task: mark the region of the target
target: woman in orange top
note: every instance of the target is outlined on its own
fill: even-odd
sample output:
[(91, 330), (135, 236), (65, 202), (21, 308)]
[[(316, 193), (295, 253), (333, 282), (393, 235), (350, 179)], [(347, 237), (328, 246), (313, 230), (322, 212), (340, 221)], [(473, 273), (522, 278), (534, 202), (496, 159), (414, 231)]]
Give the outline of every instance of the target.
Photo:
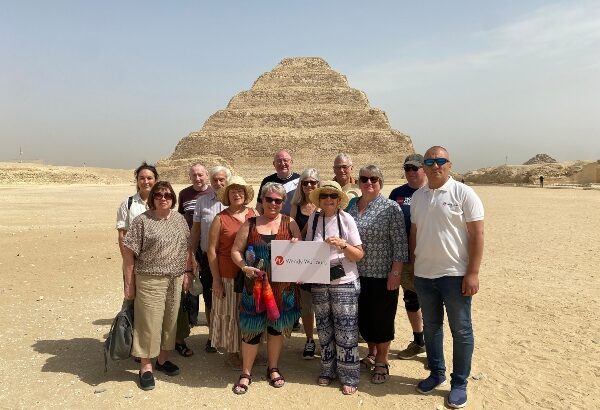
[(252, 186), (247, 184), (244, 179), (238, 176), (233, 176), (225, 187), (218, 194), (219, 199), (227, 208), (218, 214), (213, 220), (209, 233), (209, 242), (207, 255), (213, 277), (212, 287), (213, 297), (213, 307), (211, 313), (212, 336), (211, 341), (212, 346), (224, 348), (229, 354), (227, 360), (228, 364), (237, 369), (241, 368), (241, 360), (239, 356), (240, 348), (239, 305), (241, 294), (234, 291), (234, 281), (240, 270), (238, 266), (234, 264), (231, 258), (231, 249), (237, 233), (243, 224), (248, 218), (256, 215), (255, 210), (245, 206), (254, 198), (254, 192)]

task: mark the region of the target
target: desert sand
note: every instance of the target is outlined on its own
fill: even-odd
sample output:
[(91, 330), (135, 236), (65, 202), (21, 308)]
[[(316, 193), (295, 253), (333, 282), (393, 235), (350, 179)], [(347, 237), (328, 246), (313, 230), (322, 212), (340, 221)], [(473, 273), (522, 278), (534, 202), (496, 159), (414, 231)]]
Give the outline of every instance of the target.
[[(0, 304), (0, 367), (0, 408), (139, 408), (143, 406), (186, 408), (271, 408), (282, 405), (291, 408), (387, 408), (442, 409), (447, 388), (426, 397), (415, 392), (415, 384), (427, 375), (423, 359), (404, 361), (394, 358), (397, 351), (405, 347), (412, 335), (401, 303), (396, 317), (396, 339), (392, 342), (391, 377), (385, 385), (372, 385), (364, 372), (357, 395), (342, 396), (338, 383), (326, 388), (315, 385), (320, 362), (302, 360), (303, 334), (296, 333), (286, 341), (280, 365), (287, 382), (283, 389), (272, 389), (265, 380), (265, 367), (254, 367), (254, 382), (245, 396), (235, 396), (230, 390), (239, 373), (224, 367), (222, 354), (204, 354), (203, 347), (207, 337), (207, 327), (194, 327), (187, 344), (197, 353), (187, 360), (175, 354), (171, 357), (182, 369), (181, 375), (171, 378), (158, 373), (156, 390), (144, 392), (137, 387), (137, 365), (131, 360), (109, 364), (109, 371), (104, 375), (102, 344), (122, 299), (122, 280), (114, 224), (117, 205), (134, 190), (133, 185), (4, 185), (0, 186), (0, 270), (2, 281)], [(600, 325), (598, 319), (600, 288), (600, 193), (596, 190), (566, 189), (537, 189), (500, 186), (480, 186), (475, 188), (486, 207), (484, 260), (481, 269), (481, 291), (475, 296), (473, 309), (476, 344), (469, 390), (469, 409), (535, 408), (600, 408)], [(446, 327), (446, 358), (451, 371), (451, 337)]]

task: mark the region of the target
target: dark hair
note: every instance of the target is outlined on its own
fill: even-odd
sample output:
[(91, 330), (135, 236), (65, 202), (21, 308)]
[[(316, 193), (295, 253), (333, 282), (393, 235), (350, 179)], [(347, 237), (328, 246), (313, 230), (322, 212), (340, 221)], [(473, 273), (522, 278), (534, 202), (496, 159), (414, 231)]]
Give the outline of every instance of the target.
[(161, 190), (168, 190), (171, 194), (172, 198), (172, 202), (171, 209), (174, 209), (177, 203), (177, 198), (176, 194), (171, 185), (168, 181), (158, 181), (151, 189), (149, 195), (149, 199), (147, 202), (149, 209), (154, 210), (156, 209), (154, 202), (154, 194)]
[(137, 181), (139, 173), (143, 170), (148, 170), (152, 172), (156, 181), (158, 181), (159, 177), (159, 175), (157, 171), (155, 166), (147, 163), (145, 160), (140, 166), (135, 169), (134, 174), (136, 182), (136, 190), (139, 190), (139, 187), (137, 185)]

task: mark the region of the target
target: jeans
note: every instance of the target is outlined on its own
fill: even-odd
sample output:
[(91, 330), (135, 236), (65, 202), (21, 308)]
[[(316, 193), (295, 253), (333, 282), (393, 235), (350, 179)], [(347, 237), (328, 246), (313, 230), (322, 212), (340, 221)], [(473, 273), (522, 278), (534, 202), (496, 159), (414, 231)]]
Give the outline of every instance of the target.
[(432, 375), (445, 375), (445, 365), (443, 347), (443, 332), (444, 310), (445, 305), (453, 340), (453, 371), (451, 375), (451, 383), (454, 388), (466, 388), (467, 380), (471, 370), (472, 355), (474, 348), (474, 340), (471, 317), (471, 305), (472, 297), (462, 295), (461, 289), (463, 277), (448, 276), (434, 279), (427, 279), (415, 276), (415, 285), (422, 311), (424, 326), (424, 335), (429, 369)]

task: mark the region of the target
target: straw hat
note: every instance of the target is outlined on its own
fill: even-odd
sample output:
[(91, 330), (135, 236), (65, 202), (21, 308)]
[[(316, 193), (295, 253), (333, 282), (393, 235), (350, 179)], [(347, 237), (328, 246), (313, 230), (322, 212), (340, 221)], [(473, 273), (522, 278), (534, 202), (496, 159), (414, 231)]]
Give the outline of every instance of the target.
[(321, 181), (321, 185), (310, 193), (310, 200), (314, 205), (319, 206), (319, 196), (322, 191), (336, 191), (340, 196), (340, 200), (339, 209), (345, 209), (349, 202), (349, 198), (346, 193), (342, 190), (341, 186), (335, 181)]
[(217, 197), (222, 204), (226, 206), (230, 206), (229, 199), (229, 192), (232, 187), (237, 186), (243, 188), (245, 192), (245, 198), (244, 205), (248, 204), (253, 200), (254, 196), (254, 190), (252, 186), (246, 183), (246, 181), (241, 177), (236, 175), (231, 177), (224, 188), (220, 189), (217, 193)]

